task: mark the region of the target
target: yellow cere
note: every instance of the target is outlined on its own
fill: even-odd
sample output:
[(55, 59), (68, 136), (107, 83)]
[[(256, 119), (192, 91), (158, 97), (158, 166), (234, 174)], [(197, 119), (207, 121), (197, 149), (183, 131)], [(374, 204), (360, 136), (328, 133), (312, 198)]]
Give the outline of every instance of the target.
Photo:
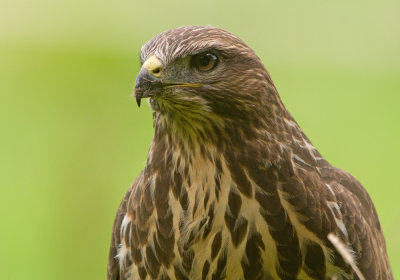
[(147, 69), (148, 73), (153, 76), (157, 78), (159, 78), (161, 75), (162, 64), (160, 60), (154, 55), (152, 55), (145, 61), (142, 67)]

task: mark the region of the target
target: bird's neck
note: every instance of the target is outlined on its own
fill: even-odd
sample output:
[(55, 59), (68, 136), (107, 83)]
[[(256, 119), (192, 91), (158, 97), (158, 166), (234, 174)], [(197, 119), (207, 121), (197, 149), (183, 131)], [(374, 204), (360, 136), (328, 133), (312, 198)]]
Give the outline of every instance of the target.
[(171, 168), (177, 167), (184, 169), (208, 161), (215, 163), (216, 159), (226, 162), (227, 166), (232, 168), (231, 172), (235, 172), (235, 168), (243, 167), (250, 168), (256, 163), (266, 166), (278, 166), (288, 161), (292, 164), (293, 159), (304, 161), (314, 166), (317, 165), (316, 158), (323, 159), (284, 106), (277, 94), (268, 94), (271, 98), (265, 101), (270, 106), (261, 106), (257, 108), (269, 108), (268, 111), (255, 111), (253, 115), (249, 113), (237, 119), (209, 114), (184, 114), (178, 111), (173, 114), (155, 112), (153, 117), (155, 132), (147, 163), (150, 169), (158, 166), (162, 163), (167, 164)]
[(177, 119), (173, 119), (169, 116), (155, 115), (154, 120), (155, 134), (152, 142), (147, 165), (158, 165), (160, 161), (169, 162), (176, 164), (199, 162), (213, 158), (217, 155), (222, 156), (227, 160), (232, 159), (231, 164), (236, 164), (245, 165), (258, 160), (271, 164), (277, 164), (282, 158), (282, 153), (296, 153), (301, 150), (314, 150), (318, 153), (293, 119), (289, 114), (277, 117), (271, 123), (259, 121), (249, 124), (237, 122), (222, 122), (211, 120), (196, 120), (184, 125), (182, 120)]

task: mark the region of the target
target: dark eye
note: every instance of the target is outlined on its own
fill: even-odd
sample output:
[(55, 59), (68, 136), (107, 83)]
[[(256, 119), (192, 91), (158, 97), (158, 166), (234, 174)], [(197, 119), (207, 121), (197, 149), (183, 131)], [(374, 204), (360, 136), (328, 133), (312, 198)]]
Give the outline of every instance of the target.
[(192, 63), (194, 67), (200, 71), (209, 71), (216, 67), (218, 63), (218, 58), (215, 54), (208, 52), (203, 53), (197, 54), (192, 57)]

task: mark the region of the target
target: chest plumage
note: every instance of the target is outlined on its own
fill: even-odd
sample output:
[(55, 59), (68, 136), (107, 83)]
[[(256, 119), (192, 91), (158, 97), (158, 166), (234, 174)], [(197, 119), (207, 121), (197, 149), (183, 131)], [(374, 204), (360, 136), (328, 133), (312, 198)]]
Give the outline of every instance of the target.
[[(327, 261), (331, 250), (323, 246), (318, 238), (310, 233), (298, 220), (288, 201), (283, 198), (284, 194), (279, 189), (280, 182), (277, 177), (268, 174), (269, 170), (259, 176), (271, 177), (268, 188), (258, 185), (256, 181), (247, 175), (248, 171), (239, 163), (228, 162), (218, 150), (208, 149), (208, 154), (197, 153), (187, 158), (181, 153), (171, 153), (169, 148), (163, 155), (161, 162), (157, 167), (144, 171), (141, 184), (146, 187), (132, 190), (132, 202), (123, 220), (120, 234), (123, 241), (118, 254), (122, 271), (127, 279), (272, 279), (289, 277), (292, 270), (302, 279), (312, 279), (306, 272), (307, 266), (302, 260), (313, 245), (317, 257), (321, 258), (325, 272), (332, 274), (343, 272)], [(235, 171), (242, 174), (243, 178), (231, 174)], [(161, 159), (150, 155), (152, 161)], [(136, 252), (132, 252), (132, 248), (137, 248)]]

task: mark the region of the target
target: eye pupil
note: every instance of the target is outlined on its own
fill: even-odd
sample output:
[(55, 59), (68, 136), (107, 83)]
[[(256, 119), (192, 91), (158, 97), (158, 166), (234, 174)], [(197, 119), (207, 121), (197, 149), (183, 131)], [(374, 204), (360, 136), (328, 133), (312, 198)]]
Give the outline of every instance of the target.
[(207, 66), (210, 62), (211, 59), (209, 54), (204, 55), (200, 56), (199, 61), (200, 65), (203, 66)]
[(208, 52), (206, 53), (201, 53), (194, 56), (192, 62), (195, 68), (196, 68), (200, 71), (209, 71), (216, 67), (218, 61), (218, 57), (212, 53)]

